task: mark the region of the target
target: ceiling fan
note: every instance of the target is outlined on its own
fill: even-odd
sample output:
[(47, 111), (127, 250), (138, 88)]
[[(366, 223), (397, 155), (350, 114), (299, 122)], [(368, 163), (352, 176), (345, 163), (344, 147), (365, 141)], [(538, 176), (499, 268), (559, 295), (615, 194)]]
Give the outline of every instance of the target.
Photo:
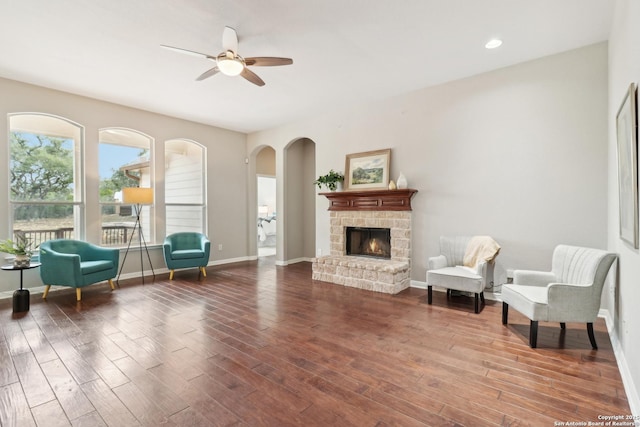
[(260, 86), (264, 86), (265, 82), (256, 74), (247, 68), (249, 66), (272, 66), (289, 65), (293, 63), (292, 58), (268, 57), (256, 57), (244, 58), (237, 53), (238, 49), (238, 38), (235, 29), (226, 26), (223, 32), (222, 45), (224, 51), (216, 56), (197, 52), (181, 48), (165, 45), (161, 45), (161, 47), (178, 52), (211, 60), (215, 62), (216, 66), (206, 71), (196, 78), (197, 82), (210, 77), (220, 72), (225, 75), (234, 76), (239, 75), (254, 84)]

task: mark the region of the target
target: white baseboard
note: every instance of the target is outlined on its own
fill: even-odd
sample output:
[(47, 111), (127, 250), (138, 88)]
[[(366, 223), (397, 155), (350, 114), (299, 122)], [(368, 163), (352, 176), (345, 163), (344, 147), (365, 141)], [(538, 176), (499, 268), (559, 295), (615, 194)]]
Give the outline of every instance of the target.
[[(411, 280), (410, 287), (414, 288), (423, 289), (427, 290), (427, 283), (422, 281)], [(496, 301), (501, 301), (499, 293), (498, 294), (485, 290), (484, 295), (486, 299)], [(443, 288), (435, 287), (433, 289), (434, 292), (443, 292), (447, 291)]]
[(410, 282), (410, 287), (422, 289), (427, 289), (427, 283), (422, 281), (412, 280)]
[(243, 256), (245, 257), (240, 257), (227, 259), (211, 261), (208, 264), (208, 266), (212, 266), (228, 264), (239, 262), (255, 260), (257, 259), (257, 256)]
[(297, 258), (289, 260), (281, 261), (277, 260), (275, 261), (275, 265), (280, 266), (286, 266), (292, 264), (303, 262), (313, 262), (313, 258), (303, 257), (299, 257), (301, 258)]
[(618, 366), (631, 412), (635, 416), (640, 416), (640, 396), (638, 393), (638, 389), (634, 383), (628, 364), (619, 340), (613, 319), (609, 311), (605, 309), (600, 309), (598, 316), (604, 318), (607, 326), (607, 328)]

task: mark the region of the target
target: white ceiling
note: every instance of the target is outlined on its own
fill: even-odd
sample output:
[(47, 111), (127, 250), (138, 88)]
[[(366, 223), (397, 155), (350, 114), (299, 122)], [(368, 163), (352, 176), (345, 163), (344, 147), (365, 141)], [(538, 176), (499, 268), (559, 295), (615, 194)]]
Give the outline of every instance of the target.
[[(614, 1), (608, 0), (85, 0), (0, 0), (0, 76), (247, 133), (280, 125), (345, 106), (357, 105), (602, 41), (608, 39)], [(293, 65), (278, 67), (251, 67), (267, 84), (261, 88), (241, 78), (217, 75), (198, 83), (195, 78), (215, 64), (207, 60), (159, 48), (162, 43), (216, 56), (221, 50), (222, 31), (226, 25), (236, 28), (239, 38), (239, 53), (243, 56), (279, 56), (293, 58)], [(493, 36), (504, 39), (503, 47), (490, 51), (483, 46)]]

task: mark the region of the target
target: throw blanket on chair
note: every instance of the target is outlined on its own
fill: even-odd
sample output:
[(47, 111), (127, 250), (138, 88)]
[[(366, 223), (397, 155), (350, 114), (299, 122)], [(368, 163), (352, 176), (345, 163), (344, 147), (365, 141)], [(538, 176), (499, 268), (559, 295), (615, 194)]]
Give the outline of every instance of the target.
[(471, 268), (475, 268), (478, 262), (482, 261), (491, 262), (498, 254), (501, 248), (497, 242), (488, 236), (473, 236), (470, 240), (467, 246), (463, 260), (463, 265)]

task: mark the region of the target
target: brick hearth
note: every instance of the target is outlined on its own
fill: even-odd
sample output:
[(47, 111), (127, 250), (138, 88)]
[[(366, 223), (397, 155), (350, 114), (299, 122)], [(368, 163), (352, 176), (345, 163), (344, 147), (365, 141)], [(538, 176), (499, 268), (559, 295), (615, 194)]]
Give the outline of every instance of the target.
[[(330, 209), (330, 255), (313, 259), (313, 279), (374, 291), (393, 294), (397, 293), (409, 287), (411, 274), (411, 219), (410, 202), (398, 211), (396, 206), (393, 210), (387, 210), (383, 207), (379, 210), (372, 210), (376, 208), (368, 206), (366, 210), (359, 210), (356, 206), (347, 208), (341, 207)], [(391, 236), (391, 259), (388, 260), (346, 255), (345, 243), (346, 235), (345, 231), (346, 227), (366, 227), (389, 228)], [(398, 194), (394, 192), (389, 192), (393, 197)], [(413, 189), (407, 202), (415, 191)]]

